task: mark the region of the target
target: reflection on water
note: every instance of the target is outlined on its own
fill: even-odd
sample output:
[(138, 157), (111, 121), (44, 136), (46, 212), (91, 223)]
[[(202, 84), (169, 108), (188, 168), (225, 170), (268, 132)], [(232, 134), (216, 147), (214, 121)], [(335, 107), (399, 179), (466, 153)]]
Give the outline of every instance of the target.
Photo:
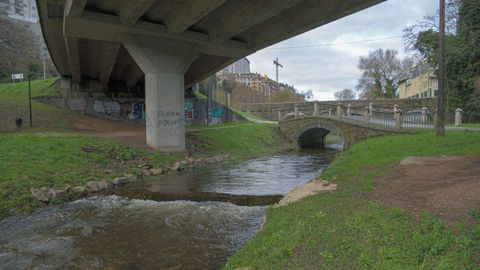
[(157, 193), (180, 194), (187, 192), (196, 193), (200, 192), (258, 196), (273, 195), (284, 195), (300, 184), (306, 183), (320, 173), (332, 160), (334, 156), (338, 151), (331, 149), (323, 149), (319, 150), (304, 150), (300, 152), (292, 152), (254, 159), (245, 162), (235, 163), (226, 163), (220, 164), (214, 168), (208, 168), (205, 170), (195, 170), (189, 173), (170, 177), (153, 177), (139, 183), (135, 186), (130, 186), (126, 189), (142, 189)]
[(300, 184), (307, 182), (313, 178), (330, 163), (336, 151), (327, 149), (321, 149), (323, 150), (295, 152), (282, 154), (255, 159), (238, 164), (234, 164), (226, 165), (223, 169), (218, 168), (209, 172), (202, 177), (196, 178), (198, 187), (201, 191), (228, 193), (242, 195), (262, 195), (279, 194), (284, 195)]
[[(97, 196), (46, 209), (25, 217), (14, 217), (0, 222), (0, 269), (219, 269), (230, 255), (238, 249), (255, 234), (263, 220), (264, 207), (254, 206), (241, 206), (220, 202), (196, 202), (184, 201), (158, 202), (147, 200), (129, 199), (117, 196)], [(322, 150), (318, 152), (304, 152), (286, 153), (239, 163), (227, 163), (211, 168), (199, 170), (181, 176), (154, 178), (140, 182), (140, 188), (147, 189), (151, 192), (159, 191), (168, 192), (219, 192), (240, 195), (256, 195), (285, 194), (294, 187), (311, 179), (322, 169), (328, 165), (336, 152), (332, 150)], [(244, 196), (248, 199), (256, 196)]]

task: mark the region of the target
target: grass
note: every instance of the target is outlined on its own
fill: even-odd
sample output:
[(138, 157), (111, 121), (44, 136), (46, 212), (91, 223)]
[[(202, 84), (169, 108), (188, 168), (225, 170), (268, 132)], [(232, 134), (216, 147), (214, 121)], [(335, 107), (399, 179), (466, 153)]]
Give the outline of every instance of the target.
[[(67, 119), (71, 112), (41, 103), (33, 99), (32, 102), (33, 128), (29, 128), (28, 93), (28, 82), (10, 84), (0, 84), (0, 113), (2, 116), (0, 119), (0, 132), (8, 133), (17, 132), (15, 124), (15, 117), (23, 117), (23, 125), (22, 132), (57, 131), (65, 131), (70, 129)], [(54, 84), (58, 78), (50, 78), (52, 79), (32, 81), (31, 86), (32, 98), (44, 96), (54, 96), (58, 94), (58, 90)]]
[(448, 126), (452, 127), (456, 127), (471, 128), (480, 128), (480, 123), (473, 123), (469, 124), (461, 124), (460, 126), (450, 125)]
[(196, 98), (200, 100), (207, 100), (208, 98), (207, 96), (197, 91), (196, 93), (195, 91)]
[(267, 121), (271, 121), (266, 119), (265, 119), (253, 114), (237, 109), (233, 108), (231, 108), (233, 111), (242, 116), (248, 119), (248, 118), (258, 120)]
[(407, 156), (422, 156), (463, 154), (475, 152), (480, 152), (480, 133), (452, 131), (444, 138), (438, 138), (432, 133), (423, 133), (419, 135), (405, 135), (377, 138), (357, 143), (349, 150), (340, 154), (333, 163), (322, 175), (322, 179), (337, 183), (339, 187), (337, 192), (312, 196), (282, 208), (268, 208), (267, 213), (267, 221), (264, 227), (245, 247), (230, 258), (224, 269), (235, 269), (241, 267), (249, 267), (253, 269), (478, 269), (480, 245), (480, 222), (477, 211), (472, 211), (473, 226), (461, 225), (455, 234), (438, 218), (426, 213), (421, 221), (414, 220), (401, 209), (385, 207), (381, 204), (370, 201), (359, 194), (372, 190), (375, 178), (383, 175), (394, 165)]
[(194, 152), (201, 152), (200, 155), (228, 154), (235, 158), (247, 158), (260, 155), (270, 154), (287, 148), (288, 146), (284, 140), (283, 136), (279, 132), (278, 128), (273, 124), (242, 123), (230, 126), (198, 130), (189, 134), (195, 138), (189, 140), (199, 149)]

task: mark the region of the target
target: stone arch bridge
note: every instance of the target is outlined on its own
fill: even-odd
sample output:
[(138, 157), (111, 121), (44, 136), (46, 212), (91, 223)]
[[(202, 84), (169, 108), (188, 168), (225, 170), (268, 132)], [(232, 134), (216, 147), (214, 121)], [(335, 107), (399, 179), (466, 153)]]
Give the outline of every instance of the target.
[(324, 140), (327, 134), (332, 133), (343, 139), (344, 143), (342, 148), (346, 149), (356, 142), (378, 136), (402, 134), (408, 134), (409, 132), (385, 128), (381, 128), (365, 125), (361, 123), (333, 117), (323, 116), (309, 116), (307, 117), (301, 117), (279, 121), (278, 124), (280, 129), (288, 139), (295, 143), (299, 147), (305, 147), (309, 148), (314, 147), (320, 147), (324, 145)]

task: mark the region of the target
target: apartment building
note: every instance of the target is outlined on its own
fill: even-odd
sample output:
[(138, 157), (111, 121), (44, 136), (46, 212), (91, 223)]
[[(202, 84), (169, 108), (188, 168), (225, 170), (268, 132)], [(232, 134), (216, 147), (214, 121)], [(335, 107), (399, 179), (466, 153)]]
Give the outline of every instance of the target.
[(399, 94), (399, 98), (428, 98), (437, 96), (438, 88), (438, 81), (433, 68), (426, 63), (421, 63), (412, 69), (409, 77), (399, 82), (399, 86), (398, 88)]

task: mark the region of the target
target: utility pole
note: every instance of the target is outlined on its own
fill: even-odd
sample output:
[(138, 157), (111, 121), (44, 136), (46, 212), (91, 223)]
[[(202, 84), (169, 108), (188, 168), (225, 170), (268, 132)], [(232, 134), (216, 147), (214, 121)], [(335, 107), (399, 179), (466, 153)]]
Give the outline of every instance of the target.
[(29, 113), (30, 127), (34, 126), (33, 125), (32, 120), (32, 108), (31, 91), (31, 82), (30, 84), (31, 79), (31, 75), (27, 75), (28, 81), (28, 85), (29, 101)]
[(278, 60), (278, 58), (275, 58), (277, 59), (273, 61), (273, 63), (276, 67), (276, 81), (278, 84), (279, 80), (279, 74), (278, 69), (279, 67), (283, 68), (283, 65), (280, 64)]
[(43, 80), (46, 80), (46, 69), (45, 58), (45, 54), (43, 57)]
[(208, 77), (207, 84), (207, 127), (211, 127), (212, 125), (212, 96), (214, 84), (216, 83), (216, 79), (215, 79), (214, 75), (210, 75), (212, 76)]
[(438, 79), (438, 104), (436, 128), (436, 134), (439, 138), (445, 136), (445, 0), (440, 0), (439, 3), (440, 7), (439, 42), (439, 56)]

